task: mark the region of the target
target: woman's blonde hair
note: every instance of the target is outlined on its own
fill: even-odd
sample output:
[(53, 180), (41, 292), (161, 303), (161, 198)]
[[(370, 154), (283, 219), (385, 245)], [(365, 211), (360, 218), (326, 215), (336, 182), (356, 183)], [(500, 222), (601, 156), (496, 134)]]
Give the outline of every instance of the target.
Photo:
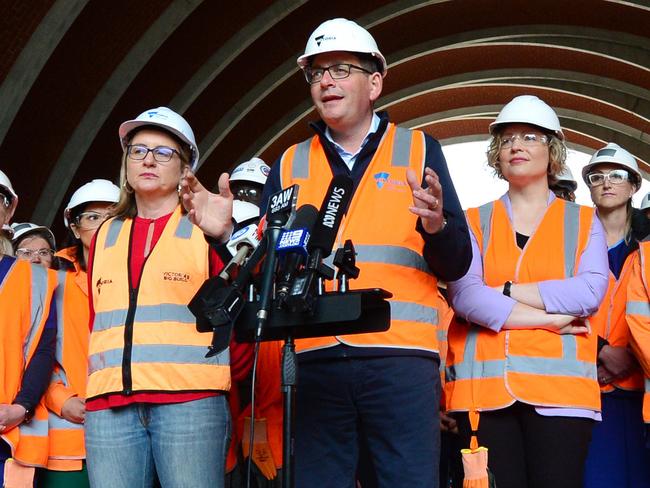
[[(554, 134), (542, 128), (534, 126), (539, 130), (543, 132), (548, 139), (549, 155), (549, 163), (547, 169), (549, 187), (558, 181), (556, 177), (566, 168), (566, 162), (567, 152), (565, 143)], [(505, 179), (500, 167), (499, 156), (502, 144), (502, 134), (509, 124), (505, 124), (498, 127), (493, 134), (488, 147), (487, 154), (488, 165), (493, 168), (495, 175), (501, 179)]]
[(150, 125), (146, 125), (136, 128), (127, 135), (127, 141), (122, 156), (121, 161), (119, 185), (120, 189), (119, 200), (112, 213), (117, 218), (134, 218), (137, 214), (137, 206), (133, 188), (130, 185), (127, 180), (126, 167), (128, 156), (128, 146), (137, 133), (143, 130), (150, 130), (164, 133), (174, 139), (180, 149), (180, 159), (181, 159), (180, 172), (181, 176), (185, 168), (190, 166), (191, 148), (176, 135), (158, 126)]
[(0, 230), (0, 257), (3, 255), (13, 256), (14, 255), (12, 243), (10, 239), (6, 236), (4, 231)]

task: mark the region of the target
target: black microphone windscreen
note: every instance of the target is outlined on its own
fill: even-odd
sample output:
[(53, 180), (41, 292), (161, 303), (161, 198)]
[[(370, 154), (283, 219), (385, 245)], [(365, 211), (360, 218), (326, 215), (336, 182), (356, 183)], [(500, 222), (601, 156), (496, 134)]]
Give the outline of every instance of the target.
[(336, 238), (343, 216), (346, 212), (352, 197), (353, 186), (353, 182), (351, 178), (345, 175), (338, 175), (333, 178), (327, 191), (318, 215), (308, 246), (311, 251), (318, 249), (322, 252), (322, 257), (326, 257), (330, 255), (335, 242)]
[(307, 229), (311, 233), (317, 219), (318, 215), (318, 211), (313, 205), (307, 204), (300, 207), (296, 212), (296, 216), (291, 226), (291, 230), (302, 229)]

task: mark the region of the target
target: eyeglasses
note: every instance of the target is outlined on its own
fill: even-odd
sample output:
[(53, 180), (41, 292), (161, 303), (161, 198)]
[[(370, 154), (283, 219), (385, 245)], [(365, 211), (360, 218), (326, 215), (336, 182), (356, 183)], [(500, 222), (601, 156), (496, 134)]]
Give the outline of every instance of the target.
[(100, 213), (92, 211), (87, 211), (79, 214), (74, 221), (77, 226), (83, 229), (93, 229), (97, 228), (105, 221), (110, 217), (110, 213)]
[(247, 201), (251, 199), (256, 199), (262, 195), (259, 189), (253, 188), (244, 187), (235, 190), (234, 195), (236, 199)]
[(541, 144), (548, 144), (549, 138), (545, 135), (538, 134), (534, 133), (526, 133), (524, 134), (517, 134), (505, 136), (501, 137), (500, 144), (501, 149), (510, 149), (514, 144), (517, 139), (520, 140), (522, 145), (528, 147), (535, 146)]
[(325, 67), (310, 67), (305, 69), (304, 72), (305, 77), (308, 83), (313, 84), (320, 82), (323, 77), (325, 72), (329, 73), (332, 79), (337, 80), (344, 79), (350, 76), (351, 70), (353, 68), (372, 75), (372, 72), (364, 68), (351, 64), (336, 64)]
[(174, 154), (178, 154), (179, 158), (181, 156), (180, 152), (173, 148), (166, 146), (159, 146), (152, 148), (150, 148), (145, 145), (137, 144), (127, 145), (127, 153), (130, 158), (134, 160), (144, 160), (150, 151), (153, 155), (153, 157), (157, 162), (164, 163), (170, 161)]
[(620, 169), (610, 171), (609, 173), (591, 173), (587, 175), (587, 179), (591, 187), (599, 186), (604, 184), (605, 180), (607, 180), (613, 185), (617, 185), (621, 184), (625, 181), (629, 181), (629, 174), (626, 170)]
[(13, 198), (3, 193), (0, 193), (0, 200), (5, 208), (10, 208), (13, 201)]
[(54, 254), (54, 250), (47, 248), (43, 248), (34, 250), (25, 248), (18, 248), (16, 251), (16, 256), (19, 258), (28, 260), (32, 258), (37, 256), (44, 259), (50, 257)]

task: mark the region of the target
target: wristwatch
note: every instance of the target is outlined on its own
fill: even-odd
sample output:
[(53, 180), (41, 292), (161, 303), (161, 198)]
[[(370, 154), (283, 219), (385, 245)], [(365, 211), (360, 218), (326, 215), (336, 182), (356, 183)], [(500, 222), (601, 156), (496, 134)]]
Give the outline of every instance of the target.
[(15, 403), (13, 404), (21, 406), (25, 409), (25, 413), (23, 423), (27, 423), (30, 422), (34, 415), (34, 410), (25, 405), (21, 403)]
[(503, 291), (503, 295), (504, 295), (510, 298), (511, 294), (512, 281), (506, 281), (504, 284)]

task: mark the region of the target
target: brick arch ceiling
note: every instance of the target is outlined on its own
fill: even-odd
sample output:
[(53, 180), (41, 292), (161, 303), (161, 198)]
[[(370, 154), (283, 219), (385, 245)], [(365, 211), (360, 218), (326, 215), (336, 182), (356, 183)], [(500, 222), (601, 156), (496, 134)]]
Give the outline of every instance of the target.
[(220, 173), (255, 155), (274, 162), (284, 147), (309, 135), (307, 122), (315, 118), (304, 81), (295, 64), (309, 33), (323, 20), (337, 16), (354, 19), (372, 31), (389, 63), (389, 72), (378, 107), (388, 109), (394, 122), (422, 129), (446, 143), (484, 139), (488, 126), (504, 103), (520, 93), (538, 94), (557, 110), (571, 146), (589, 152), (608, 141), (616, 141), (633, 152), (645, 173), (650, 173), (650, 9), (644, 1), (591, 0), (522, 2), (517, 0), (361, 0), (357, 1), (253, 0), (226, 2), (207, 0), (115, 0), (108, 2), (81, 0), (0, 0), (0, 168), (10, 176), (21, 198), (16, 218), (52, 225), (61, 236), (61, 212), (74, 189), (94, 177), (117, 179), (120, 153), (116, 130), (120, 122), (154, 106), (167, 105), (184, 114), (193, 126), (202, 153), (199, 177), (211, 187)]

